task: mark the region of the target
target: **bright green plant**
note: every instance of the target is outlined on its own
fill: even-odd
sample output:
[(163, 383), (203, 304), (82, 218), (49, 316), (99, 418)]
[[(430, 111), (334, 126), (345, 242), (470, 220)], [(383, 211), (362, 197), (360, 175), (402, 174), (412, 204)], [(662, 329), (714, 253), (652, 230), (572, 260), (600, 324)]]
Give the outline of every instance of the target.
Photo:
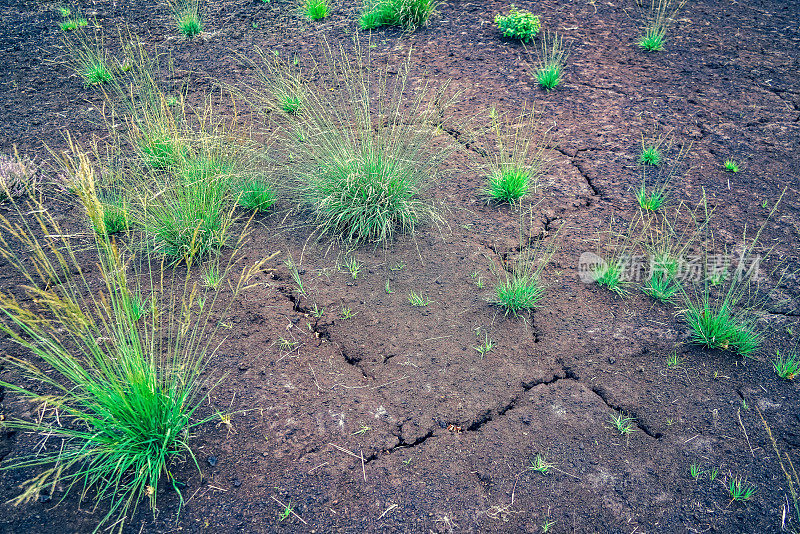
[(756, 486), (749, 482), (744, 478), (736, 476), (738, 477), (730, 477), (727, 484), (726, 489), (732, 501), (743, 502), (749, 500), (757, 490)]
[(203, 275), (203, 284), (204, 286), (214, 290), (218, 289), (222, 281), (222, 277), (223, 273), (220, 272), (219, 263), (214, 261), (207, 266)]
[(272, 188), (265, 180), (256, 178), (251, 178), (243, 181), (239, 186), (240, 190), (238, 197), (238, 203), (246, 209), (262, 212), (267, 211), (276, 201), (276, 196)]
[(87, 87), (110, 82), (114, 77), (102, 39), (80, 30), (69, 36), (63, 36), (62, 45), (66, 52), (65, 61), (69, 66), (84, 82)]
[(694, 462), (690, 464), (690, 476), (696, 481), (698, 481), (703, 472), (699, 465)]
[(76, 17), (68, 18), (58, 24), (61, 30), (66, 32), (73, 31), (88, 25), (88, 21), (84, 17), (78, 16)]
[[(661, 163), (662, 159), (662, 154), (657, 146), (650, 145), (644, 146), (643, 143), (643, 148), (639, 158), (639, 163), (646, 165), (657, 166)], [(643, 141), (644, 144), (644, 138)]]
[(541, 186), (542, 177), (549, 167), (549, 163), (543, 153), (549, 137), (549, 130), (541, 127), (538, 115), (531, 109), (524, 108), (520, 114), (513, 117), (498, 114), (495, 108), (491, 108), (489, 113), (491, 122), (491, 137), (489, 141), (495, 143), (495, 149), (489, 160), (487, 172), (489, 181), (483, 191), (483, 195), (489, 202), (517, 204), (528, 195), (538, 192)]
[(362, 269), (363, 265), (358, 259), (352, 256), (349, 256), (345, 259), (343, 264), (339, 266), (339, 270), (349, 272), (349, 273), (355, 281)]
[(504, 309), (506, 315), (510, 314), (515, 317), (521, 313), (534, 310), (539, 304), (545, 293), (545, 289), (540, 279), (540, 271), (530, 270), (523, 267), (522, 269), (515, 269), (495, 286), (495, 296), (491, 303)]
[(100, 198), (100, 203), (102, 210), (102, 217), (103, 227), (93, 227), (96, 232), (110, 235), (126, 231), (129, 227), (130, 222), (128, 204), (126, 200), (118, 195), (110, 195)]
[(504, 37), (518, 39), (526, 43), (532, 39), (539, 33), (540, 27), (540, 17), (524, 10), (518, 10), (512, 3), (507, 14), (497, 14), (495, 18), (495, 22)]
[(192, 38), (200, 34), (203, 30), (203, 24), (200, 13), (199, 0), (173, 0), (171, 4), (174, 18), (176, 22), (179, 33), (187, 38)]
[(374, 29), (381, 26), (399, 26), (411, 29), (427, 25), (429, 19), (435, 12), (439, 4), (438, 0), (365, 0), (359, 21), (360, 27), (365, 30)]
[(636, 192), (637, 201), (641, 209), (653, 212), (658, 211), (663, 205), (666, 200), (666, 190), (662, 188), (656, 188), (648, 189), (644, 181)]
[(411, 290), (408, 295), (408, 299), (410, 304), (415, 307), (425, 307), (429, 305), (432, 301), (422, 294)]
[[(4, 258), (26, 279), (29, 298), (23, 303), (9, 293), (0, 293), (0, 331), (21, 348), (20, 357), (3, 356), (4, 365), (17, 367), (29, 382), (0, 384), (8, 392), (46, 409), (34, 420), (11, 418), (3, 422), (8, 429), (38, 433), (59, 441), (59, 447), (37, 450), (36, 454), (4, 462), (3, 469), (41, 469), (10, 502), (20, 505), (37, 499), (41, 492), (80, 492), (82, 496), (96, 499), (103, 512), (97, 531), (110, 523), (120, 532), (130, 516), (144, 499), (155, 511), (159, 494), (168, 488), (177, 492), (183, 503), (178, 483), (170, 474), (172, 462), (185, 458), (200, 469), (189, 445), (191, 430), (211, 419), (197, 414), (213, 384), (202, 377), (213, 351), (219, 315), (225, 313), (226, 305), (216, 306), (216, 294), (209, 294), (209, 303), (203, 312), (194, 305), (198, 292), (186, 272), (147, 262), (138, 264), (125, 257), (105, 233), (94, 233), (94, 247), (80, 249), (81, 257), (93, 253), (90, 263), (98, 265), (99, 274), (86, 280), (74, 244), (40, 204), (18, 209), (22, 224), (0, 219)], [(83, 173), (75, 190), (95, 228), (103, 226), (91, 173)], [(143, 283), (158, 313), (147, 313), (138, 284)], [(246, 282), (245, 277), (234, 291), (234, 299)], [(25, 250), (25, 257), (18, 257), (14, 250)], [(30, 224), (23, 213), (34, 214)]]
[(726, 159), (723, 165), (724, 169), (724, 170), (730, 172), (735, 173), (739, 172), (740, 169), (738, 163), (734, 160), (730, 159)]
[(599, 286), (604, 287), (620, 296), (627, 296), (630, 292), (625, 288), (628, 282), (625, 276), (625, 268), (628, 262), (623, 258), (610, 258), (609, 260), (605, 260), (594, 268), (592, 275), (595, 281)]
[(673, 351), (668, 358), (666, 364), (668, 369), (676, 369), (682, 366), (683, 362), (683, 358), (676, 352), (678, 351)]
[(305, 289), (298, 266), (295, 262), (291, 253), (290, 253), (284, 263), (287, 267), (293, 279), (298, 286), (298, 290), (301, 295), (306, 296), (306, 292)]
[(540, 86), (546, 90), (549, 91), (557, 87), (562, 81), (562, 76), (569, 54), (569, 49), (563, 46), (563, 38), (554, 32), (552, 33), (545, 32), (541, 40), (541, 46), (538, 50), (538, 63), (534, 71), (534, 76)]
[[(302, 113), (281, 122), (281, 134), (294, 155), (291, 165), (299, 197), (310, 210), (317, 230), (353, 245), (369, 242), (384, 243), (391, 240), (396, 230), (411, 233), (423, 222), (439, 223), (442, 219), (432, 202), (420, 197), (426, 183), (437, 179), (440, 162), (456, 148), (439, 134), (440, 114), (451, 105), (430, 89), (424, 88), (410, 97), (406, 88), (409, 64), (404, 61), (397, 75), (390, 81), (387, 74), (370, 67), (369, 57), (365, 63), (361, 49), (357, 46), (355, 56), (325, 48), (328, 72), (336, 80), (325, 86), (325, 80), (308, 87), (306, 104)], [(276, 82), (262, 79), (267, 73), (281, 73), (269, 67), (255, 72), (263, 85), (270, 86)], [(297, 131), (303, 132), (303, 142), (297, 139)], [(331, 91), (329, 87), (339, 87), (339, 91)]]
[(59, 14), (64, 18), (71, 17), (69, 16), (73, 13), (69, 7), (61, 5), (56, 8)]
[(304, 0), (303, 7), (303, 11), (306, 17), (310, 20), (317, 20), (325, 18), (329, 14), (330, 10), (328, 0)]
[[(493, 350), (495, 342), (489, 338), (488, 332), (484, 334), (484, 338), (482, 343), (476, 346), (473, 346), (474, 351), (475, 350), (480, 354), (482, 359), (488, 352)], [(480, 342), (480, 329), (476, 330), (476, 335)]]
[(635, 419), (626, 415), (621, 412), (616, 412), (610, 415), (609, 421), (613, 429), (617, 431), (621, 435), (627, 435), (632, 433), (636, 430), (635, 425)]
[(537, 453), (535, 458), (531, 459), (528, 469), (532, 471), (537, 472), (543, 475), (547, 475), (554, 466), (553, 464), (547, 461), (543, 455)]
[[(671, 25), (674, 23), (676, 15), (685, 4), (687, 0), (651, 0), (650, 7), (646, 15), (644, 15), (644, 27), (643, 32), (637, 43), (640, 48), (646, 51), (660, 51), (664, 49), (664, 45), (666, 41), (666, 35)], [(638, 1), (641, 8), (641, 0)]]
[(778, 348), (776, 351), (776, 355), (772, 362), (774, 370), (779, 377), (788, 380), (793, 380), (800, 372), (800, 358), (795, 351), (793, 351), (787, 354), (782, 354)]

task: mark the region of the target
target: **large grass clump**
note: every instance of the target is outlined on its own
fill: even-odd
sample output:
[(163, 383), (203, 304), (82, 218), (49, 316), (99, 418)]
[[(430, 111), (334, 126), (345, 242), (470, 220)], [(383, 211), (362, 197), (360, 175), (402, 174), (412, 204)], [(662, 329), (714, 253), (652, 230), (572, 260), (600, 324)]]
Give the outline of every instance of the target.
[(412, 29), (425, 26), (439, 4), (438, 0), (365, 0), (359, 22), (361, 29), (368, 30), (383, 26), (399, 26)]
[[(330, 79), (316, 83), (304, 82), (305, 104), (300, 114), (275, 116), (282, 136), (280, 146), (287, 147), (288, 169), (293, 176), (296, 199), (309, 210), (317, 231), (354, 245), (365, 243), (386, 243), (396, 232), (413, 233), (420, 224), (442, 220), (432, 201), (422, 196), (427, 184), (438, 179), (440, 163), (455, 149), (441, 130), (442, 113), (452, 105), (441, 92), (425, 86), (414, 91), (408, 86), (408, 61), (403, 62), (395, 74), (389, 74), (389, 68), (373, 68), (369, 56), (365, 57), (356, 41), (356, 49), (353, 54), (323, 46)], [(282, 71), (273, 59), (261, 53), (261, 63), (256, 65), (255, 87), (249, 93), (260, 95), (259, 87), (274, 87), (273, 75)], [(290, 79), (295, 75), (289, 72), (283, 75)], [(339, 87), (336, 92), (327, 87)]]
[[(228, 304), (216, 305), (216, 293), (201, 291), (189, 281), (188, 270), (165, 268), (163, 263), (132, 262), (107, 236), (109, 232), (96, 232), (91, 243), (76, 244), (70, 231), (59, 227), (40, 203), (17, 207), (20, 223), (0, 218), (1, 256), (26, 279), (25, 286), (0, 292), (0, 331), (21, 348), (20, 357), (2, 356), (3, 364), (16, 367), (28, 381), (0, 382), (7, 391), (6, 402), (23, 402), (41, 407), (37, 418), (8, 418), (3, 425), (12, 430), (37, 433), (59, 445), (40, 449), (28, 456), (11, 456), (4, 461), (3, 469), (30, 469), (40, 471), (24, 484), (22, 493), (12, 499), (13, 505), (34, 501), (43, 493), (62, 497), (77, 490), (82, 499), (93, 499), (104, 513), (96, 531), (113, 527), (120, 532), (141, 501), (147, 501), (153, 511), (163, 491), (176, 491), (182, 503), (181, 485), (174, 477), (173, 462), (180, 460), (198, 466), (190, 447), (190, 431), (217, 414), (197, 415), (211, 386), (204, 373), (215, 349), (212, 340), (219, 323), (219, 315)], [(87, 156), (79, 156), (83, 171), (74, 188), (95, 228), (103, 228), (101, 201), (95, 194), (94, 174)]]

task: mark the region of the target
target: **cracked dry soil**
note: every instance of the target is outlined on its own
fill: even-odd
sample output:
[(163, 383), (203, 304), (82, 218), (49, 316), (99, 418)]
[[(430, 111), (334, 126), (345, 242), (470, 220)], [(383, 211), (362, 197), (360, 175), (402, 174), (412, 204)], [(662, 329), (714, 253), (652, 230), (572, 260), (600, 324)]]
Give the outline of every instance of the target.
[[(559, 248), (546, 272), (546, 305), (524, 320), (505, 317), (486, 303), (496, 276), (492, 268), (518, 253), (518, 213), (484, 204), (477, 196), (484, 180), (457, 154), (429, 193), (448, 207), (446, 228), (426, 228), (384, 250), (361, 249), (352, 253), (364, 266), (357, 279), (335, 268), (345, 252), (311, 240), (309, 228), (286, 229), (280, 213), (256, 219), (246, 261), (282, 251), (235, 307), (230, 334), (213, 363), (213, 373), (228, 375), (210, 397), (214, 406), (238, 410), (231, 429), (211, 423), (198, 430), (193, 442), (203, 477), (187, 464), (174, 468), (187, 500), (177, 524), (178, 496), (162, 487), (156, 518), (141, 506), (124, 532), (540, 532), (546, 520), (556, 521), (550, 532), (700, 532), (779, 533), (788, 488), (756, 409), (761, 409), (781, 448), (800, 465), (800, 393), (796, 384), (779, 380), (767, 359), (776, 347), (792, 347), (799, 329), (796, 305), (765, 316), (766, 350), (751, 361), (691, 346), (674, 307), (651, 304), (642, 294), (623, 299), (578, 281), (576, 260), (599, 229), (636, 211), (631, 191), (642, 180), (636, 160), (643, 132), (674, 129), (677, 144), (692, 145), (673, 190), (673, 201), (697, 202), (704, 190), (715, 209), (715, 227), (727, 246), (736, 244), (746, 225), (763, 225), (770, 204), (788, 187), (778, 215), (765, 226), (764, 239), (797, 269), (800, 234), (800, 4), (782, 1), (691, 1), (681, 13), (663, 53), (643, 54), (632, 44), (638, 32), (633, 2), (542, 1), (528, 6), (574, 44), (562, 88), (546, 94), (535, 87), (526, 68), (532, 52), (499, 36), (491, 20), (507, 4), (493, 0), (484, 2), (448, 1), (428, 27), (409, 34), (390, 29), (373, 32), (374, 54), (395, 61), (413, 48), (413, 81), (449, 79), (464, 96), (457, 112), (465, 117), (494, 104), (510, 111), (532, 101), (553, 130), (551, 185), (541, 193), (531, 232), (547, 243), (560, 225)], [(350, 40), (358, 5), (338, 3), (329, 19), (316, 24), (301, 19), (293, 2), (210, 1), (205, 9), (210, 38), (191, 42), (176, 39), (166, 5), (100, 0), (83, 5), (107, 31), (125, 23), (175, 58), (178, 73), (193, 74), (195, 94), (212, 88), (212, 79), (236, 84), (246, 72), (231, 51), (249, 53), (255, 44), (290, 57), (314, 49), (323, 34), (333, 44)], [(0, 7), (0, 148), (48, 158), (43, 142), (59, 150), (66, 129), (84, 139), (103, 132), (96, 118), (103, 99), (58, 63), (57, 13), (40, 2), (9, 0)], [(91, 532), (101, 514), (72, 495), (56, 507), (58, 489), (52, 500), (19, 507), (0, 504), (0, 532)], [(731, 503), (721, 483), (725, 476), (745, 476), (759, 488), (751, 502)], [(0, 458), (32, 452), (38, 439), (28, 435), (3, 435)], [(0, 498), (11, 499), (31, 471), (0, 472)], [(301, 295), (282, 261), (288, 253), (300, 259), (307, 296)], [(609, 415), (621, 411), (635, 419), (634, 433), (622, 437), (609, 427)], [(31, 409), (0, 391), (0, 413), (16, 417)], [(689, 464), (721, 470), (717, 481), (690, 479)], [(545, 476), (526, 468), (538, 453), (556, 466)], [(280, 521), (274, 497), (293, 504), (299, 517)], [(475, 349), (477, 328), (497, 343), (483, 357)], [(66, 225), (80, 217), (75, 206), (52, 204)], [(726, 176), (719, 167), (727, 156), (740, 159), (744, 171)], [(406, 297), (414, 289), (433, 301), (425, 308), (411, 308)], [(667, 371), (666, 358), (676, 347), (685, 364)], [(792, 303), (800, 298), (797, 277), (785, 289)], [(280, 337), (298, 343), (290, 350), (280, 350)], [(3, 287), (21, 282), (4, 270)], [(476, 288), (472, 272), (487, 282), (484, 289)], [(341, 319), (342, 308), (352, 308), (353, 318)]]

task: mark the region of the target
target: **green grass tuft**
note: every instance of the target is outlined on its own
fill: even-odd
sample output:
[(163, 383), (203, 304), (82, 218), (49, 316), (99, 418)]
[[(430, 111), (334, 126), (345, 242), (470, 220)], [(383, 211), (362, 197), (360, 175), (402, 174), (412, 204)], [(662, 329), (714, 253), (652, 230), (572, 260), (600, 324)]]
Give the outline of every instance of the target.
[(101, 57), (96, 59), (98, 60), (86, 64), (81, 74), (87, 86), (106, 83), (112, 80), (113, 76), (109, 68)]
[(494, 21), (504, 37), (518, 39), (527, 43), (538, 34), (541, 26), (539, 17), (526, 10), (518, 10), (512, 3), (507, 14), (497, 14)]
[(305, 0), (303, 6), (303, 11), (306, 17), (310, 20), (319, 20), (324, 18), (329, 15), (330, 9), (328, 0)]
[(728, 482), (726, 489), (732, 501), (743, 502), (749, 500), (757, 490), (756, 486), (748, 482), (746, 478), (738, 477), (731, 477)]
[(637, 201), (641, 209), (653, 212), (658, 211), (663, 205), (666, 200), (666, 191), (663, 189), (654, 189), (648, 190), (644, 182), (636, 192)]
[(199, 17), (196, 13), (188, 12), (180, 16), (177, 20), (178, 29), (181, 34), (188, 38), (193, 38), (202, 32), (203, 26)]
[(359, 20), (360, 27), (365, 30), (377, 28), (381, 26), (400, 26), (412, 29), (425, 26), (440, 3), (435, 0), (366, 0), (362, 9), (362, 13)]
[(639, 47), (647, 51), (663, 51), (664, 49), (665, 34), (659, 28), (649, 27), (645, 29), (645, 33), (638, 42)]
[(660, 150), (655, 146), (650, 145), (650, 146), (643, 147), (643, 149), (639, 159), (639, 163), (646, 165), (657, 166), (661, 163), (662, 157)]
[(240, 191), (238, 199), (239, 204), (247, 209), (263, 212), (268, 210), (276, 201), (276, 195), (268, 183), (261, 179), (252, 178), (244, 181), (240, 186)]
[(644, 17), (643, 32), (636, 44), (642, 49), (650, 52), (663, 50), (666, 39), (667, 32), (675, 20), (676, 15), (685, 4), (687, 0), (651, 0), (651, 4), (647, 14)]
[(496, 171), (489, 179), (488, 185), (484, 190), (484, 194), (489, 200), (501, 203), (515, 204), (527, 195), (530, 190), (530, 172), (526, 169), (521, 169), (508, 166), (504, 168)]
[(88, 25), (88, 21), (82, 17), (78, 17), (74, 18), (70, 18), (66, 20), (59, 23), (59, 26), (62, 31), (73, 31)]
[(506, 316), (510, 314), (515, 317), (524, 312), (532, 311), (539, 306), (545, 292), (545, 288), (540, 280), (538, 272), (523, 269), (519, 272), (515, 271), (495, 286), (495, 296), (492, 304), (501, 307), (504, 311)]
[(755, 329), (755, 321), (744, 313), (737, 313), (733, 310), (735, 304), (727, 294), (721, 301), (714, 301), (708, 297), (708, 292), (704, 292), (703, 296), (699, 302), (689, 302), (686, 308), (682, 312), (683, 317), (690, 329), (692, 342), (705, 347), (732, 351), (744, 357), (750, 356), (759, 348), (762, 341), (762, 335)]
[(545, 32), (542, 37), (541, 42), (541, 47), (537, 49), (538, 61), (537, 65), (533, 74), (540, 86), (548, 91), (556, 88), (562, 82), (562, 76), (569, 54), (569, 49), (564, 47), (562, 38), (555, 32), (551, 33)]
[(739, 172), (740, 168), (737, 162), (731, 159), (727, 159), (723, 164), (724, 170), (728, 172), (737, 173)]
[(789, 353), (784, 355), (780, 353), (780, 350), (776, 350), (776, 355), (772, 362), (774, 370), (779, 377), (788, 380), (793, 380), (800, 372), (800, 358), (795, 351)]

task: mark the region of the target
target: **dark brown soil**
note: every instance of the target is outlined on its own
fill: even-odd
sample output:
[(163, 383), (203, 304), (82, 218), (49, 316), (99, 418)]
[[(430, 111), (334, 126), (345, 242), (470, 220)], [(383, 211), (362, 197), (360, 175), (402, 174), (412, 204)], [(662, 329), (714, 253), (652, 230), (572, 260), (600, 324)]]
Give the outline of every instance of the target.
[[(790, 302), (763, 317), (767, 339), (758, 357), (748, 360), (692, 346), (673, 306), (654, 305), (642, 294), (623, 299), (577, 278), (578, 255), (612, 218), (628, 220), (637, 208), (631, 191), (642, 180), (636, 161), (643, 132), (674, 129), (677, 144), (691, 144), (686, 170), (676, 181), (672, 201), (698, 202), (704, 190), (715, 209), (716, 235), (730, 247), (740, 242), (743, 230), (762, 226), (775, 200), (787, 189), (776, 216), (767, 223), (762, 239), (795, 270), (800, 266), (800, 4), (777, 0), (691, 1), (682, 12), (663, 53), (645, 54), (635, 47), (638, 20), (634, 2), (545, 1), (528, 6), (574, 43), (563, 86), (547, 94), (535, 87), (525, 66), (532, 56), (518, 43), (502, 39), (491, 21), (505, 2), (447, 2), (428, 27), (410, 34), (391, 29), (372, 33), (375, 54), (395, 58), (413, 48), (414, 76), (447, 80), (464, 93), (458, 112), (465, 117), (491, 105), (513, 110), (532, 100), (553, 127), (553, 183), (536, 209), (535, 230), (546, 238), (564, 222), (559, 249), (544, 274), (549, 286), (545, 307), (524, 319), (505, 317), (487, 303), (495, 277), (489, 267), (517, 252), (518, 214), (482, 203), (477, 194), (484, 180), (457, 157), (430, 193), (447, 206), (448, 227), (422, 229), (414, 238), (402, 237), (387, 250), (360, 249), (352, 254), (365, 266), (356, 280), (335, 268), (345, 252), (313, 240), (307, 227), (288, 229), (281, 213), (258, 218), (246, 258), (248, 262), (282, 251), (234, 310), (230, 336), (213, 362), (214, 372), (228, 375), (211, 396), (215, 407), (239, 410), (231, 428), (210, 423), (199, 429), (193, 442), (203, 478), (189, 464), (175, 467), (187, 501), (176, 523), (177, 495), (163, 487), (156, 518), (142, 506), (125, 532), (540, 532), (547, 517), (556, 522), (550, 532), (688, 532), (779, 533), (789, 489), (756, 408), (762, 412), (779, 444), (800, 467), (800, 394), (797, 384), (776, 377), (768, 358), (797, 344), (799, 283), (792, 277), (785, 292)], [(356, 27), (357, 3), (339, 4), (323, 23), (303, 21), (294, 2), (212, 1), (205, 10), (209, 34), (190, 42), (176, 38), (168, 8), (160, 3), (96, 1), (82, 6), (110, 34), (124, 24), (170, 54), (180, 72), (191, 73), (198, 94), (220, 81), (234, 83), (247, 73), (234, 54), (250, 54), (255, 44), (290, 57), (314, 48), (323, 34), (333, 44), (349, 40)], [(59, 16), (48, 3), (6, 0), (0, 8), (0, 149), (50, 159), (44, 144), (61, 149), (65, 130), (84, 138), (102, 133), (101, 97), (59, 63)], [(0, 505), (0, 532), (90, 532), (102, 515), (73, 494), (56, 507), (58, 492), (50, 500), (19, 507)], [(731, 502), (721, 482), (731, 476), (746, 476), (759, 490), (747, 503)], [(0, 440), (0, 458), (32, 452), (36, 436), (14, 435)], [(282, 261), (288, 253), (301, 258), (308, 297), (301, 296)], [(636, 418), (637, 431), (624, 438), (609, 427), (609, 416), (618, 409)], [(31, 472), (1, 472), (0, 499), (11, 499)], [(0, 414), (16, 417), (30, 409), (0, 391)], [(538, 452), (558, 467), (545, 477), (526, 468)], [(721, 470), (717, 480), (689, 478), (692, 462)], [(483, 358), (475, 349), (477, 327), (497, 343)], [(410, 307), (406, 296), (414, 289), (434, 301), (425, 308)], [(273, 498), (293, 504), (299, 517), (278, 521), (279, 506)], [(665, 360), (675, 347), (685, 360), (681, 370), (667, 370)], [(743, 172), (725, 175), (720, 163), (729, 156), (741, 161)], [(295, 351), (280, 351), (280, 337), (298, 341)], [(78, 213), (60, 204), (52, 204), (65, 220)], [(469, 274), (479, 272), (488, 286), (478, 290)], [(352, 319), (340, 319), (343, 306), (354, 310)], [(313, 304), (326, 311), (320, 319), (310, 314)], [(3, 287), (17, 283), (3, 272)]]

